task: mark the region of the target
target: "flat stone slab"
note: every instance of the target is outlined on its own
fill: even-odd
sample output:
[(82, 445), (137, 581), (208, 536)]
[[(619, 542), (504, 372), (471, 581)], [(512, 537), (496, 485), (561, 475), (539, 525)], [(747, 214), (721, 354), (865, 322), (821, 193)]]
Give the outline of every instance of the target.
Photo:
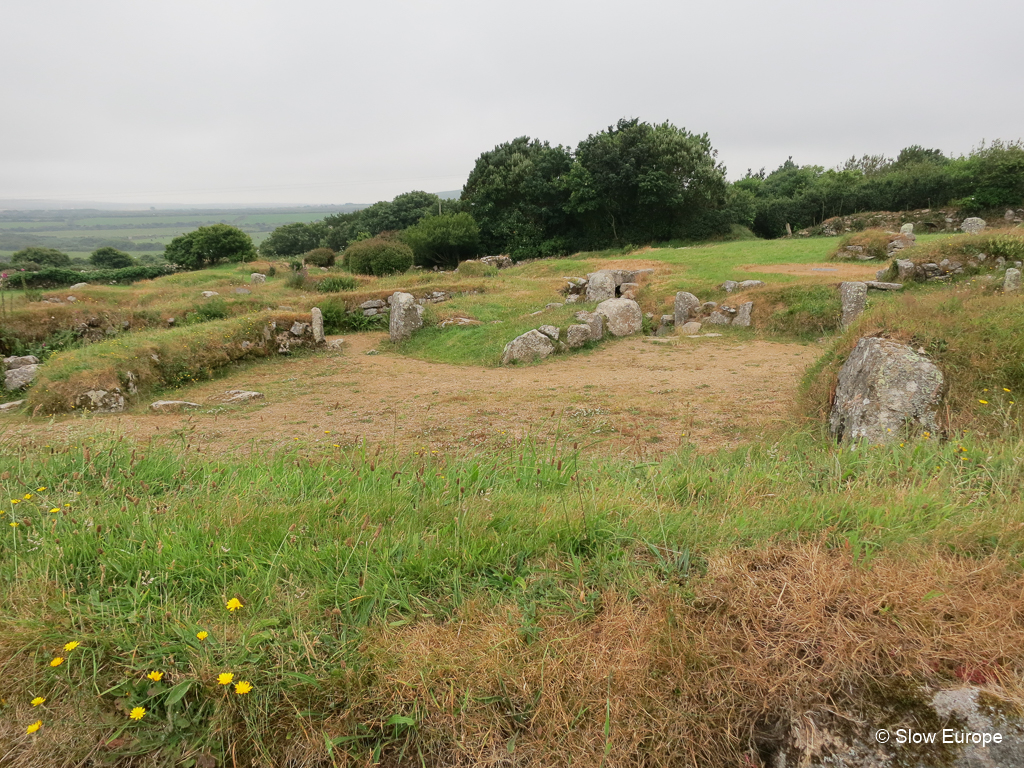
[(11, 412), (15, 411), (23, 405), (27, 401), (23, 399), (6, 403), (0, 404), (0, 413)]
[(877, 281), (866, 281), (865, 285), (870, 289), (888, 291), (895, 291), (903, 289), (903, 284)]
[(225, 403), (241, 403), (264, 399), (264, 394), (255, 391), (235, 390), (225, 392)]
[(201, 408), (200, 404), (186, 401), (159, 400), (150, 404), (149, 409), (156, 412), (178, 412), (184, 410)]

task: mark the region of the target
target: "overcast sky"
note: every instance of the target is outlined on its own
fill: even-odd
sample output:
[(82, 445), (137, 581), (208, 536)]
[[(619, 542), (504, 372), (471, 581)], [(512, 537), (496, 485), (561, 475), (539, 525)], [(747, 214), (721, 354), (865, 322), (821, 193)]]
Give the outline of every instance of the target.
[(437, 191), (459, 189), (480, 153), (522, 134), (570, 146), (625, 117), (673, 124), (709, 136), (733, 180), (751, 167), (773, 169), (791, 155), (797, 163), (833, 167), (853, 154), (894, 153), (914, 143), (961, 155), (985, 138), (1019, 139), (1024, 133), (1022, 84), (1024, 5), (1020, 0), (839, 2), (820, 0), (619, 1), (349, 0), (3, 0), (0, 4), (0, 198), (86, 199), (130, 203), (369, 203), (414, 189)]

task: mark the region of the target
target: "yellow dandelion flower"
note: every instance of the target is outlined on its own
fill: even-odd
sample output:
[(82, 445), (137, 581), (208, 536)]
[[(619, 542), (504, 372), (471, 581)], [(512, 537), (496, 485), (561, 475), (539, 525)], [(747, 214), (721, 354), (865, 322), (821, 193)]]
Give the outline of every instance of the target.
[(20, 499), (12, 499), (10, 500), (12, 504), (18, 504), (20, 503)]
[(34, 733), (40, 729), (42, 725), (42, 721), (40, 720), (32, 724), (27, 727), (26, 733), (30, 734)]
[(12, 522), (8, 524), (12, 527), (16, 527), (20, 524), (17, 522)]
[(1009, 393), (1012, 391), (1009, 389), (1004, 387), (1003, 390), (1005, 392)]
[(982, 404), (988, 404), (988, 401), (981, 399), (980, 398), (978, 402)]
[(227, 609), (232, 612), (239, 609), (243, 607), (243, 603), (236, 598), (232, 598), (226, 605)]
[(52, 667), (56, 667), (61, 665), (64, 661), (64, 657), (56, 657), (51, 660), (50, 665)]
[(43, 492), (47, 490), (47, 488), (45, 487), (39, 487), (38, 489), (37, 487), (37, 492)]
[(209, 635), (210, 634), (206, 631), (201, 631), (196, 634), (196, 636), (200, 641), (204, 641)]
[(135, 707), (130, 711), (129, 717), (133, 720), (139, 721), (144, 717), (146, 713), (146, 709), (143, 707)]
[(147, 674), (147, 678), (155, 682), (160, 682), (163, 676), (163, 672), (157, 671), (152, 671)]
[(233, 673), (220, 673), (217, 680), (219, 685), (228, 685), (232, 683), (233, 679)]
[(237, 695), (243, 695), (249, 693), (252, 689), (252, 685), (247, 681), (241, 681), (235, 685), (235, 690)]
[(29, 500), (34, 496), (30, 493), (26, 493), (23, 498), (26, 500)]
[(80, 645), (79, 641), (71, 641), (64, 645), (64, 651), (72, 651)]
[(52, 514), (55, 514), (60, 512), (60, 508), (53, 508), (48, 511)]
[(31, 701), (31, 705), (34, 707), (38, 706), (42, 704), (46, 701), (45, 697), (36, 697)]

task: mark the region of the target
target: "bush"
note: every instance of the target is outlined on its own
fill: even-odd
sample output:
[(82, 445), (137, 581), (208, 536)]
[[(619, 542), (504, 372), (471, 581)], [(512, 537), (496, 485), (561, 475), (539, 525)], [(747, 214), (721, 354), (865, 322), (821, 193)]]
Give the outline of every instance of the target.
[(455, 213), (428, 217), (402, 232), (402, 240), (412, 248), (416, 265), (428, 267), (436, 266), (447, 267), (456, 267), (459, 261), (476, 255), (479, 250), (479, 228), (469, 213)]
[(320, 307), (324, 322), (324, 329), (326, 333), (358, 332), (371, 330), (386, 329), (389, 321), (389, 316), (383, 313), (371, 316), (364, 316), (362, 311), (349, 312), (343, 301), (333, 299), (321, 303)]
[(197, 306), (192, 313), (189, 313), (188, 322), (205, 322), (222, 319), (229, 317), (229, 312), (227, 304), (222, 298), (214, 297)]
[(896, 237), (880, 230), (870, 229), (848, 235), (841, 239), (836, 249), (831, 255), (831, 259), (848, 258), (844, 253), (844, 248), (848, 246), (859, 246), (864, 248), (864, 253), (874, 259), (886, 259), (888, 255), (888, 244)]
[(36, 267), (66, 267), (71, 265), (71, 259), (69, 255), (55, 249), (38, 247), (29, 247), (12, 254), (10, 263), (14, 266), (23, 266), (27, 269), (29, 264), (39, 265)]
[(458, 265), (458, 274), (471, 277), (492, 277), (497, 275), (499, 270), (496, 266), (487, 264), (480, 261), (464, 261)]
[(189, 269), (199, 269), (225, 261), (234, 262), (245, 262), (255, 259), (256, 251), (250, 236), (236, 227), (224, 224), (213, 225), (200, 227), (192, 232), (175, 238), (166, 246), (165, 257), (168, 261)]
[(414, 258), (413, 250), (409, 246), (393, 237), (379, 236), (354, 243), (345, 250), (345, 263), (353, 273), (380, 276), (405, 272), (412, 266)]
[(52, 288), (71, 285), (79, 282), (128, 284), (142, 280), (152, 279), (174, 273), (174, 268), (168, 265), (161, 266), (140, 266), (118, 269), (97, 270), (82, 272), (66, 269), (52, 268), (33, 273), (25, 273), (26, 282), (29, 287)]
[(307, 272), (303, 269), (290, 272), (285, 281), (287, 287), (299, 290), (304, 289), (307, 277)]
[(267, 270), (267, 273), (266, 273), (268, 277), (272, 277), (276, 276), (277, 272), (276, 267), (272, 266)]
[(316, 248), (305, 253), (302, 257), (306, 264), (318, 267), (330, 267), (335, 264), (336, 254), (331, 248)]
[(111, 247), (104, 247), (93, 251), (89, 258), (89, 262), (95, 266), (102, 269), (117, 269), (130, 267), (138, 265), (136, 261), (130, 254)]
[(316, 282), (316, 290), (320, 293), (331, 293), (352, 290), (357, 286), (357, 281), (353, 277), (345, 275), (326, 277)]

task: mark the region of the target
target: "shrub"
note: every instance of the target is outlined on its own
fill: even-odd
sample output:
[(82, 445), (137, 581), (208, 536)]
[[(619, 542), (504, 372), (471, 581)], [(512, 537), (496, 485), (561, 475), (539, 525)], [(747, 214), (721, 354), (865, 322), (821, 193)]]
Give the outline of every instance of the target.
[(100, 283), (115, 283), (126, 284), (167, 275), (174, 272), (174, 268), (169, 265), (160, 266), (140, 266), (118, 269), (97, 270), (82, 272), (69, 269), (51, 268), (32, 273), (25, 273), (25, 279), (29, 287), (49, 288), (66, 286), (81, 282)]
[(189, 316), (189, 322), (205, 322), (222, 319), (229, 317), (229, 312), (227, 304), (222, 298), (214, 297), (197, 306)]
[(256, 251), (250, 236), (236, 227), (224, 224), (215, 224), (201, 227), (191, 232), (173, 239), (165, 248), (165, 257), (168, 261), (189, 269), (199, 269), (225, 261), (234, 262), (252, 261), (256, 256)]
[(92, 252), (89, 258), (89, 262), (95, 266), (102, 269), (117, 269), (130, 267), (138, 265), (136, 261), (130, 254), (111, 247), (102, 247)]
[(304, 288), (307, 277), (307, 272), (303, 269), (290, 272), (285, 281), (287, 287), (294, 289), (300, 290)]
[(344, 275), (326, 277), (316, 282), (316, 290), (320, 293), (331, 293), (355, 289), (357, 282), (352, 276)]
[(268, 277), (272, 277), (276, 276), (277, 271), (275, 266), (271, 266), (267, 271), (267, 273), (266, 273)]
[(332, 299), (319, 304), (324, 322), (324, 329), (326, 333), (356, 332), (386, 328), (390, 317), (383, 313), (366, 317), (361, 311), (349, 312), (343, 301)]
[(316, 248), (305, 253), (302, 257), (306, 264), (318, 267), (330, 267), (335, 264), (336, 254), (331, 248)]
[(479, 249), (479, 228), (469, 213), (455, 213), (428, 217), (402, 232), (402, 240), (412, 248), (416, 265), (430, 267), (434, 266), (453, 267), (457, 266), (460, 260), (476, 255)]
[(414, 258), (413, 250), (407, 245), (391, 236), (382, 235), (351, 244), (345, 251), (345, 263), (353, 273), (380, 276), (405, 272), (412, 266)]
[(38, 247), (29, 247), (12, 254), (10, 263), (14, 266), (23, 266), (27, 269), (29, 264), (37, 265), (37, 269), (41, 267), (65, 267), (71, 265), (71, 259), (69, 255), (55, 249)]

